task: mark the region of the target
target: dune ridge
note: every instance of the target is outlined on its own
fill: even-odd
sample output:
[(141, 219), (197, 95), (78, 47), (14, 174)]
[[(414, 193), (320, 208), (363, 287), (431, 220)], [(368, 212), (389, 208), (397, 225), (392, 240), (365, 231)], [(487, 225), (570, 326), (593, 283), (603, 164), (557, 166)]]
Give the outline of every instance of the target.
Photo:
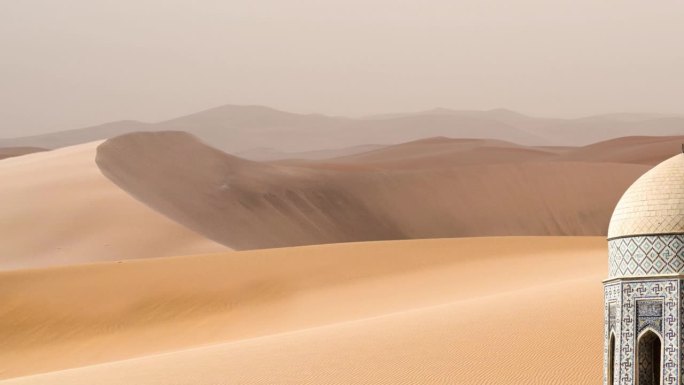
[[(179, 384), (265, 383), (366, 383), (374, 379), (386, 383), (452, 383), (456, 377), (460, 383), (510, 383), (506, 372), (520, 366), (533, 369), (518, 372), (519, 380), (534, 383), (591, 383), (600, 377), (602, 301), (600, 282), (605, 273), (606, 247), (603, 237), (510, 237), (397, 241), (325, 245), (84, 265), (0, 273), (0, 300), (9, 305), (0, 310), (3, 346), (0, 350), (1, 376), (5, 378), (126, 359), (133, 360), (10, 380), (2, 383), (85, 383), (97, 378), (100, 383)], [(501, 361), (495, 370), (484, 356), (490, 353)], [(507, 348), (491, 352), (498, 343)], [(520, 350), (510, 349), (510, 344), (520, 345)], [(473, 339), (485, 332), (488, 338)], [(165, 355), (135, 358), (160, 353)]]
[[(411, 168), (438, 167), (442, 165), (451, 165), (488, 164), (557, 161), (567, 161), (601, 163), (617, 163), (655, 165), (676, 154), (684, 140), (684, 136), (634, 136), (622, 137), (578, 147), (526, 146), (499, 140), (449, 138), (443, 137), (427, 138), (359, 153), (325, 159), (318, 159), (317, 163), (363, 164), (383, 168)], [(317, 162), (305, 162), (301, 164), (309, 164)]]
[(146, 258), (191, 253), (221, 251), (227, 248), (199, 235), (155, 212), (131, 197), (103, 176), (95, 163), (96, 148), (100, 142), (86, 144), (0, 160), (0, 233), (2, 237), (0, 244), (0, 269), (11, 269), (134, 258)]
[[(448, 140), (446, 151), (435, 151), (442, 141), (422, 141), (352, 156), (344, 161), (255, 162), (238, 158), (208, 146), (184, 132), (159, 132), (128, 134), (106, 141), (98, 147), (97, 163), (104, 175), (133, 196), (166, 216), (211, 239), (235, 249), (247, 249), (358, 241), (476, 236), (521, 235), (604, 235), (613, 208), (622, 193), (648, 166), (640, 164), (568, 161), (541, 161), (539, 157), (554, 157), (553, 150), (522, 151), (506, 143), (486, 142), (490, 149), (493, 143), (505, 151), (481, 152), (481, 141)], [(464, 153), (473, 163), (466, 164), (454, 159)], [(466, 151), (451, 151), (454, 142)], [(511, 157), (529, 157), (526, 161), (511, 161)]]

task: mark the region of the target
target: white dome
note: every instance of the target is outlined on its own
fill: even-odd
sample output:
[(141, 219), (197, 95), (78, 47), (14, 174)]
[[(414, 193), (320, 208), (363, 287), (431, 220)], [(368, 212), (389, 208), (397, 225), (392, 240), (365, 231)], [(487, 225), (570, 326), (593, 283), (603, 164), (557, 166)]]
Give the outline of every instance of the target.
[(608, 239), (644, 235), (671, 234), (684, 234), (684, 154), (680, 154), (664, 161), (647, 172), (634, 182), (624, 194), (616, 206), (609, 225), (608, 234)]

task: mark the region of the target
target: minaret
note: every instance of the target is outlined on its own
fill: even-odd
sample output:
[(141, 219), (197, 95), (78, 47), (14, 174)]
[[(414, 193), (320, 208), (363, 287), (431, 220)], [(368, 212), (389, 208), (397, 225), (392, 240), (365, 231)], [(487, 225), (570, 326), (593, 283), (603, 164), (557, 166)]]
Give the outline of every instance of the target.
[(682, 385), (682, 361), (684, 357), (682, 334), (682, 323), (684, 313), (684, 154), (679, 154), (661, 163), (640, 177), (624, 194), (617, 205), (610, 222), (608, 234), (609, 264), (608, 279), (604, 281), (604, 385)]

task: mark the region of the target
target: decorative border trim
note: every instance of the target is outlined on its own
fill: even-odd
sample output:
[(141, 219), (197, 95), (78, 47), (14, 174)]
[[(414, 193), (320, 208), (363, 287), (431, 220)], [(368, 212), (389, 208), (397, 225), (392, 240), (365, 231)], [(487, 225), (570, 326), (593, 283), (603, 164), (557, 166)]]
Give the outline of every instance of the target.
[(624, 235), (612, 237), (606, 237), (607, 241), (611, 241), (620, 239), (636, 237), (656, 236), (675, 235), (684, 235), (684, 232), (666, 232), (662, 233), (650, 233), (638, 234)]
[(620, 277), (635, 277), (646, 276), (650, 277), (664, 275), (675, 275), (684, 273), (684, 234), (667, 235), (663, 234), (655, 236), (641, 236), (627, 237), (608, 241), (609, 257), (609, 279)]

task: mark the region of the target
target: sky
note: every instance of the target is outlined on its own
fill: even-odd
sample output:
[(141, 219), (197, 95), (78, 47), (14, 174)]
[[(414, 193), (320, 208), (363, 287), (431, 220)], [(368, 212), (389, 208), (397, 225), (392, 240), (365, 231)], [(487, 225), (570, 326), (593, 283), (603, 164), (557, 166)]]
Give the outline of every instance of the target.
[(684, 1), (678, 0), (216, 0), (4, 0), (0, 4), (0, 137), (21, 136), (88, 126), (123, 119), (158, 121), (225, 104), (264, 105), (292, 112), (353, 116), (381, 113), (418, 111), (431, 108), (478, 109), (506, 108), (538, 116), (574, 117), (601, 113), (628, 112), (684, 113)]

